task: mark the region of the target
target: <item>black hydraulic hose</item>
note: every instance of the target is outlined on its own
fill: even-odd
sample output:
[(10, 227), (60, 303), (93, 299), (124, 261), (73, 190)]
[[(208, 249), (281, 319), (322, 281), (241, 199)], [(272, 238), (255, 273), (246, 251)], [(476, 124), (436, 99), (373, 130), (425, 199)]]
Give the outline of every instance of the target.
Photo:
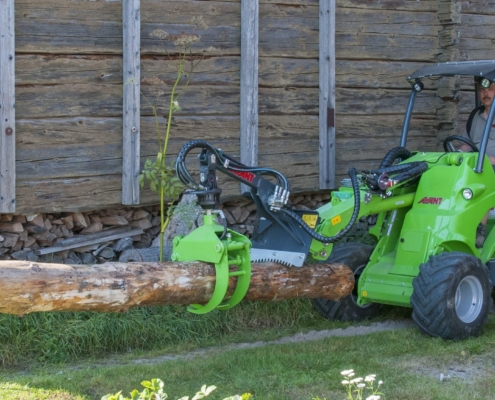
[(289, 210), (283, 208), (280, 210), (288, 214), (292, 218), (298, 222), (305, 231), (314, 239), (322, 243), (334, 243), (344, 237), (352, 228), (358, 217), (360, 209), (360, 192), (359, 185), (357, 177), (357, 172), (355, 168), (352, 168), (347, 172), (351, 179), (354, 195), (354, 208), (353, 213), (349, 222), (345, 228), (336, 235), (331, 237), (324, 236), (316, 232), (313, 228), (309, 227), (303, 219), (297, 214)]
[[(370, 171), (366, 171), (364, 175), (363, 174), (363, 179), (371, 190), (376, 190), (380, 189), (380, 180), (384, 174), (387, 175), (387, 178), (392, 175), (396, 176), (402, 174), (404, 174), (410, 171), (415, 169), (418, 165), (426, 164), (426, 168), (421, 170), (418, 174), (419, 175), (427, 169), (427, 164), (423, 162), (411, 162), (413, 163), (408, 163), (389, 166)], [(401, 179), (401, 183), (405, 179)], [(395, 176), (393, 179), (396, 180)]]
[(394, 180), (395, 180), (399, 183), (410, 180), (419, 176), (428, 169), (428, 163), (426, 162), (414, 162), (416, 163), (411, 163), (409, 164), (414, 164), (411, 168), (399, 174), (394, 176)]
[(409, 166), (399, 173), (398, 174), (396, 170), (394, 176), (390, 176), (386, 169), (382, 169), (386, 171), (379, 176), (375, 175), (375, 179), (369, 180), (368, 178), (368, 182), (374, 185), (374, 189), (380, 189), (384, 191), (388, 190), (400, 184), (411, 180), (419, 176), (428, 169), (428, 164), (425, 162), (414, 162), (412, 163), (404, 164), (404, 166)]
[(379, 168), (375, 170), (372, 170), (371, 173), (376, 175), (386, 173), (392, 175), (403, 173), (412, 169), (416, 168), (417, 165), (422, 164), (426, 164), (425, 162), (421, 162), (417, 161), (419, 162), (413, 162), (402, 164), (394, 165), (387, 167)]
[(400, 158), (402, 161), (408, 159), (411, 155), (410, 151), (403, 147), (395, 147), (388, 152), (383, 159), (379, 167), (379, 168), (383, 168), (388, 167), (392, 165), (394, 161)]
[[(351, 168), (348, 173), (351, 179), (354, 196), (354, 209), (350, 220), (346, 227), (336, 235), (332, 237), (327, 237), (320, 234), (306, 224), (304, 220), (297, 214), (287, 209), (280, 209), (299, 223), (304, 230), (314, 239), (323, 243), (334, 243), (344, 237), (352, 228), (358, 217), (360, 209), (360, 191), (358, 182), (356, 169)], [(406, 181), (410, 180), (419, 176), (428, 169), (428, 164), (425, 162), (414, 162), (401, 165), (392, 166), (387, 168), (382, 168), (375, 171), (394, 171), (394, 173), (401, 172), (393, 178), (393, 186)]]
[(195, 189), (199, 189), (199, 186), (192, 177), (185, 166), (185, 159), (187, 155), (191, 150), (196, 148), (207, 149), (217, 154), (216, 149), (207, 142), (202, 140), (195, 140), (186, 143), (181, 149), (178, 154), (176, 162), (176, 173), (178, 177), (184, 185), (194, 187)]
[(224, 154), (207, 142), (203, 140), (193, 140), (185, 144), (178, 153), (176, 164), (176, 173), (181, 182), (187, 186), (190, 186), (197, 190), (201, 189), (200, 185), (195, 181), (188, 171), (185, 165), (185, 160), (187, 155), (191, 150), (196, 148), (205, 149), (215, 155), (220, 170), (225, 173), (233, 177), (238, 176), (232, 173), (232, 171), (243, 172), (250, 172), (254, 174), (265, 175), (269, 175), (275, 178), (278, 185), (282, 187), (284, 190), (289, 191), (290, 187), (288, 180), (284, 175), (277, 171), (269, 168), (253, 167), (248, 166)]

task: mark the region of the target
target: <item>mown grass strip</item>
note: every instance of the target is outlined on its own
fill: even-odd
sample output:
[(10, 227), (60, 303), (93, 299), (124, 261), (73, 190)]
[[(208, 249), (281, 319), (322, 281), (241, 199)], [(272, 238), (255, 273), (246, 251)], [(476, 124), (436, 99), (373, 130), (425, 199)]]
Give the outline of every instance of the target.
[[(383, 381), (383, 399), (445, 399), (454, 400), (494, 398), (495, 378), (492, 372), (495, 358), (495, 315), (491, 316), (482, 336), (459, 342), (445, 341), (424, 336), (414, 328), (402, 329), (351, 337), (334, 337), (310, 342), (269, 345), (264, 347), (213, 352), (187, 359), (178, 359), (152, 364), (132, 364), (129, 359), (115, 360), (109, 365), (79, 364), (77, 368), (67, 368), (62, 365), (40, 368), (22, 374), (11, 372), (0, 373), (0, 381), (22, 386), (27, 385), (35, 390), (61, 390), (74, 395), (73, 400), (82, 395), (87, 399), (99, 399), (102, 395), (122, 390), (127, 393), (134, 389), (140, 389), (140, 382), (156, 377), (164, 380), (169, 399), (194, 394), (202, 384), (213, 384), (219, 387), (211, 399), (221, 399), (234, 393), (252, 392), (258, 400), (311, 400), (312, 396), (318, 396), (322, 399), (345, 399), (340, 372), (345, 369), (354, 369), (358, 377), (373, 374)], [(0, 398), (5, 398), (0, 389)]]

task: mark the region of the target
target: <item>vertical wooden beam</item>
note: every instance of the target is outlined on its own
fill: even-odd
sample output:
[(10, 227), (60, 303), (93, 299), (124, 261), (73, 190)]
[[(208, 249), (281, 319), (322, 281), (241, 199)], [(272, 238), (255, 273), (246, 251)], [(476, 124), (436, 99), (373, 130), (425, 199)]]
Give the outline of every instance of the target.
[(319, 154), (319, 179), (320, 189), (331, 189), (335, 188), (335, 0), (319, 0), (319, 89), (319, 141), (320, 145)]
[[(240, 161), (245, 164), (251, 166), (257, 166), (258, 162), (258, 39), (259, 17), (259, 4), (258, 0), (241, 0), (241, 54), (240, 79)], [(247, 186), (241, 184), (241, 192), (243, 193), (249, 190)]]
[(138, 178), (140, 171), (140, 0), (126, 0), (122, 2), (123, 14), (123, 155), (122, 178), (122, 204), (127, 205), (139, 204), (139, 185)]
[(15, 212), (16, 201), (15, 194), (16, 175), (15, 166), (15, 51), (14, 10), (14, 0), (0, 0), (0, 213), (10, 213)]

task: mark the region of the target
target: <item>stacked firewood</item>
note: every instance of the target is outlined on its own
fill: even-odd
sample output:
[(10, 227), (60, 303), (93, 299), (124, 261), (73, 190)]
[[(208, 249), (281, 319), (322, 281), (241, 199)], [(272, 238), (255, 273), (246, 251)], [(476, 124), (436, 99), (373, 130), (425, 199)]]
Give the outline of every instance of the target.
[(148, 247), (155, 236), (160, 232), (160, 220), (157, 207), (148, 207), (139, 209), (130, 209), (126, 208), (88, 212), (62, 213), (42, 213), (30, 215), (19, 215), (1, 214), (0, 219), (0, 259), (14, 259), (77, 264), (101, 262), (113, 260), (116, 255), (111, 245), (119, 239), (126, 238), (131, 238), (133, 247), (139, 248)]
[[(123, 208), (88, 212), (60, 213), (41, 213), (30, 215), (20, 215), (4, 214), (0, 215), (0, 260), (7, 260), (11, 259), (70, 264), (92, 264), (118, 260), (120, 255), (131, 249), (148, 249), (160, 232), (159, 206), (139, 208)], [(243, 200), (221, 205), (230, 228), (249, 237), (253, 231), (256, 208), (253, 202), (248, 200)], [(328, 202), (330, 195), (318, 194), (314, 195), (297, 195), (290, 199), (291, 203), (297, 208), (315, 209)]]

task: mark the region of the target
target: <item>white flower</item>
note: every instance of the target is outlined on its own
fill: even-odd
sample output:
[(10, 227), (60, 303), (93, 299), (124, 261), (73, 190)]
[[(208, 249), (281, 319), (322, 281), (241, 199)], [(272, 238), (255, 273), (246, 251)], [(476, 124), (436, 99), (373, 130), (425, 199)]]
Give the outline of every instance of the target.
[(350, 382), (347, 380), (343, 380), (341, 383), (344, 385), (348, 385)]
[(383, 381), (381, 380), (377, 382), (379, 383), (378, 384), (379, 386), (383, 384)]
[(341, 372), (341, 376), (342, 375), (346, 376), (352, 373), (354, 373), (354, 370), (352, 369), (348, 369), (350, 370), (345, 370)]
[(364, 383), (360, 383), (356, 385), (358, 388), (364, 388), (366, 385)]
[(173, 104), (173, 109), (176, 111), (180, 111), (181, 109), (179, 105), (179, 103), (176, 99), (176, 101), (173, 101), (172, 106)]
[(355, 384), (353, 383), (358, 383), (364, 380), (363, 379), (362, 377), (357, 377), (359, 378), (356, 378), (350, 381), (350, 383)]
[(370, 396), (369, 396), (365, 399), (368, 400), (378, 400), (382, 397), (378, 395), (372, 395)]
[(355, 373), (353, 372), (351, 372), (347, 375), (350, 377), (356, 376), (355, 375)]
[(372, 382), (374, 381), (376, 376), (375, 374), (373, 374), (366, 376), (365, 379), (366, 382)]

